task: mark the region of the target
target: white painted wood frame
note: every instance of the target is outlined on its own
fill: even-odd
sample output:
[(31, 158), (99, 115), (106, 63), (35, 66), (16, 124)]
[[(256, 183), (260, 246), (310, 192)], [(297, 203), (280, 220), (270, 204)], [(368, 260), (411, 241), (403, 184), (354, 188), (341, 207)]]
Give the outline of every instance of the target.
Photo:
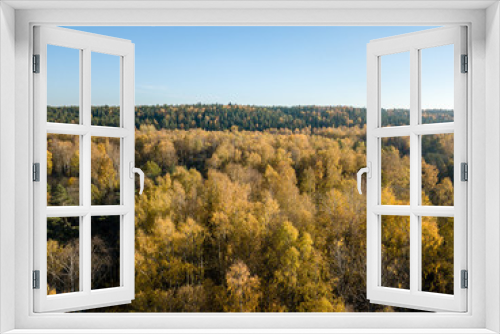
[[(135, 191), (134, 180), (129, 177), (129, 166), (131, 161), (134, 166), (135, 143), (134, 92), (134, 45), (130, 41), (71, 30), (62, 28), (34, 26), (34, 54), (40, 55), (40, 73), (34, 74), (34, 140), (33, 161), (40, 164), (40, 182), (35, 182), (33, 187), (34, 219), (34, 270), (40, 270), (40, 289), (34, 289), (34, 312), (46, 312), (78, 310), (127, 303), (134, 299), (134, 215)], [(47, 44), (80, 50), (80, 124), (47, 123)], [(53, 295), (47, 295), (47, 217), (80, 217), (79, 258), (80, 258), (79, 291)], [(80, 139), (80, 173), (79, 178), (80, 206), (47, 207), (47, 134), (61, 134), (78, 135)], [(91, 125), (91, 52), (120, 56), (120, 128), (94, 126)], [(120, 287), (95, 290), (91, 290), (91, 217), (120, 215)], [(92, 136), (120, 138), (120, 205), (112, 206), (99, 206), (91, 205), (91, 140)]]
[[(466, 26), (452, 26), (371, 41), (367, 47), (367, 91), (368, 95), (367, 108), (367, 161), (372, 167), (372, 177), (367, 180), (367, 297), (373, 303), (426, 310), (450, 311), (467, 312), (467, 290), (461, 288), (461, 270), (467, 270), (467, 182), (461, 182), (461, 163), (467, 163), (467, 73), (461, 73), (461, 54), (467, 54), (466, 35)], [(454, 123), (421, 124), (421, 49), (454, 44)], [(421, 286), (422, 269), (421, 216), (446, 217), (454, 217), (454, 295), (424, 292)], [(454, 133), (454, 207), (427, 206), (421, 205), (421, 165), (422, 161), (421, 146), (421, 135)], [(410, 59), (410, 126), (382, 127), (381, 118), (381, 56), (409, 51)], [(381, 282), (382, 272), (382, 215), (393, 215), (410, 216), (410, 289), (403, 289), (384, 287)], [(410, 136), (410, 205), (397, 206), (393, 205), (381, 205), (381, 138)]]

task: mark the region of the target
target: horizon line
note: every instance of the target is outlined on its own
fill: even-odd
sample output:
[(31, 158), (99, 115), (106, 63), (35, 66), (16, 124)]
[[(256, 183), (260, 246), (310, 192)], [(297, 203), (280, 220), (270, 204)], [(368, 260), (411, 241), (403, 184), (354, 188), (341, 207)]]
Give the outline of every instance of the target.
[[(200, 102), (196, 103), (164, 104), (136, 104), (135, 107), (142, 107), (146, 106), (151, 107), (174, 106), (197, 106), (210, 105), (233, 106), (258, 107), (269, 107), (273, 108), (282, 107), (286, 108), (303, 107), (318, 107), (322, 108), (329, 107), (345, 107), (361, 109), (367, 109), (367, 106), (340, 105), (319, 105), (311, 104), (283, 105), (273, 105), (253, 104), (225, 103), (203, 103)], [(47, 107), (56, 108), (60, 108), (64, 107), (69, 108), (80, 108), (80, 105), (47, 105)], [(420, 110), (432, 110), (453, 111), (455, 108), (423, 108)], [(396, 107), (392, 108), (381, 108), (381, 110), (400, 110), (409, 111), (411, 108)], [(121, 106), (117, 105), (93, 105), (90, 107), (110, 107), (117, 108)]]

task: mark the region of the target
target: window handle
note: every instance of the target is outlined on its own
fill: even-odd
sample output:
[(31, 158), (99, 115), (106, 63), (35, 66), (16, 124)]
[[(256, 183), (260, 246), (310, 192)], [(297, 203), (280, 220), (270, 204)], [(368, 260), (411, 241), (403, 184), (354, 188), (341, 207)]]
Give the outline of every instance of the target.
[(362, 174), (365, 173), (367, 174), (367, 178), (371, 178), (371, 162), (367, 162), (367, 167), (361, 168), (357, 173), (357, 187), (359, 194), (362, 194), (361, 186), (362, 180)]
[(130, 178), (133, 179), (134, 179), (134, 177), (135, 173), (139, 174), (140, 180), (140, 189), (139, 194), (142, 194), (144, 189), (144, 172), (139, 168), (135, 168), (133, 162), (130, 162), (129, 164), (129, 168)]

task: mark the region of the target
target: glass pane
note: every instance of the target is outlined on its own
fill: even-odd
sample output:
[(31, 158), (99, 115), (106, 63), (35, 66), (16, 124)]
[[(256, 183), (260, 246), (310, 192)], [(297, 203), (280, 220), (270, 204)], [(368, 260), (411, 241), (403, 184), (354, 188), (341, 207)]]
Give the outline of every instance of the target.
[(410, 137), (392, 137), (381, 139), (381, 150), (382, 148), (381, 159), (382, 179), (381, 186), (381, 205), (410, 205)]
[(409, 113), (410, 105), (410, 56), (408, 52), (381, 56), (380, 64), (381, 82), (381, 116), (382, 126), (395, 126), (410, 125), (410, 119)]
[(406, 289), (410, 289), (410, 218), (407, 216), (381, 216), (382, 232), (382, 286), (395, 288)]
[(80, 162), (79, 149), (80, 137), (76, 135), (52, 134), (47, 134), (47, 206), (72, 206), (79, 205), (79, 170)]
[(120, 57), (118, 56), (92, 52), (91, 59), (91, 85), (92, 125), (120, 127), (120, 96), (121, 86), (120, 82), (121, 76), (121, 70)]
[(79, 124), (80, 87), (80, 50), (57, 46), (47, 45), (47, 122)]
[(47, 294), (51, 295), (79, 291), (79, 227), (80, 217), (59, 217), (57, 218), (47, 218)]
[(422, 205), (449, 206), (454, 206), (454, 134), (439, 134), (435, 135), (425, 135), (421, 136), (422, 146)]
[(422, 235), (422, 291), (450, 294), (454, 294), (454, 218), (442, 217), (421, 217)]
[(120, 286), (120, 216), (96, 216), (91, 218), (91, 264), (91, 287), (93, 290)]
[(437, 47), (420, 50), (421, 60), (421, 97), (422, 119), (422, 124), (449, 122), (453, 122), (454, 118), (454, 46), (450, 45)]
[(92, 137), (91, 152), (91, 183), (91, 205), (120, 205), (120, 138)]

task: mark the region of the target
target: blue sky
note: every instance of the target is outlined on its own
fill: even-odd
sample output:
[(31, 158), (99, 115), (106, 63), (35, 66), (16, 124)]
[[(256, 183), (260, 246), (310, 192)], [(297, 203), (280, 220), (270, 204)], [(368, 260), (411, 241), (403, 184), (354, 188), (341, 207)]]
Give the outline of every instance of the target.
[[(370, 40), (427, 29), (430, 27), (69, 27), (78, 30), (128, 39), (135, 43), (136, 57), (136, 105), (211, 103), (231, 103), (262, 105), (347, 105), (366, 107), (366, 45)], [(453, 108), (453, 68), (450, 60), (453, 50), (452, 45), (424, 51), (422, 58), (422, 107)], [(78, 51), (50, 46), (48, 57), (48, 105), (78, 105)], [(389, 56), (382, 60), (382, 107), (407, 107), (409, 103), (409, 58), (402, 54)], [(92, 105), (118, 105), (119, 60), (114, 56), (92, 54)]]

